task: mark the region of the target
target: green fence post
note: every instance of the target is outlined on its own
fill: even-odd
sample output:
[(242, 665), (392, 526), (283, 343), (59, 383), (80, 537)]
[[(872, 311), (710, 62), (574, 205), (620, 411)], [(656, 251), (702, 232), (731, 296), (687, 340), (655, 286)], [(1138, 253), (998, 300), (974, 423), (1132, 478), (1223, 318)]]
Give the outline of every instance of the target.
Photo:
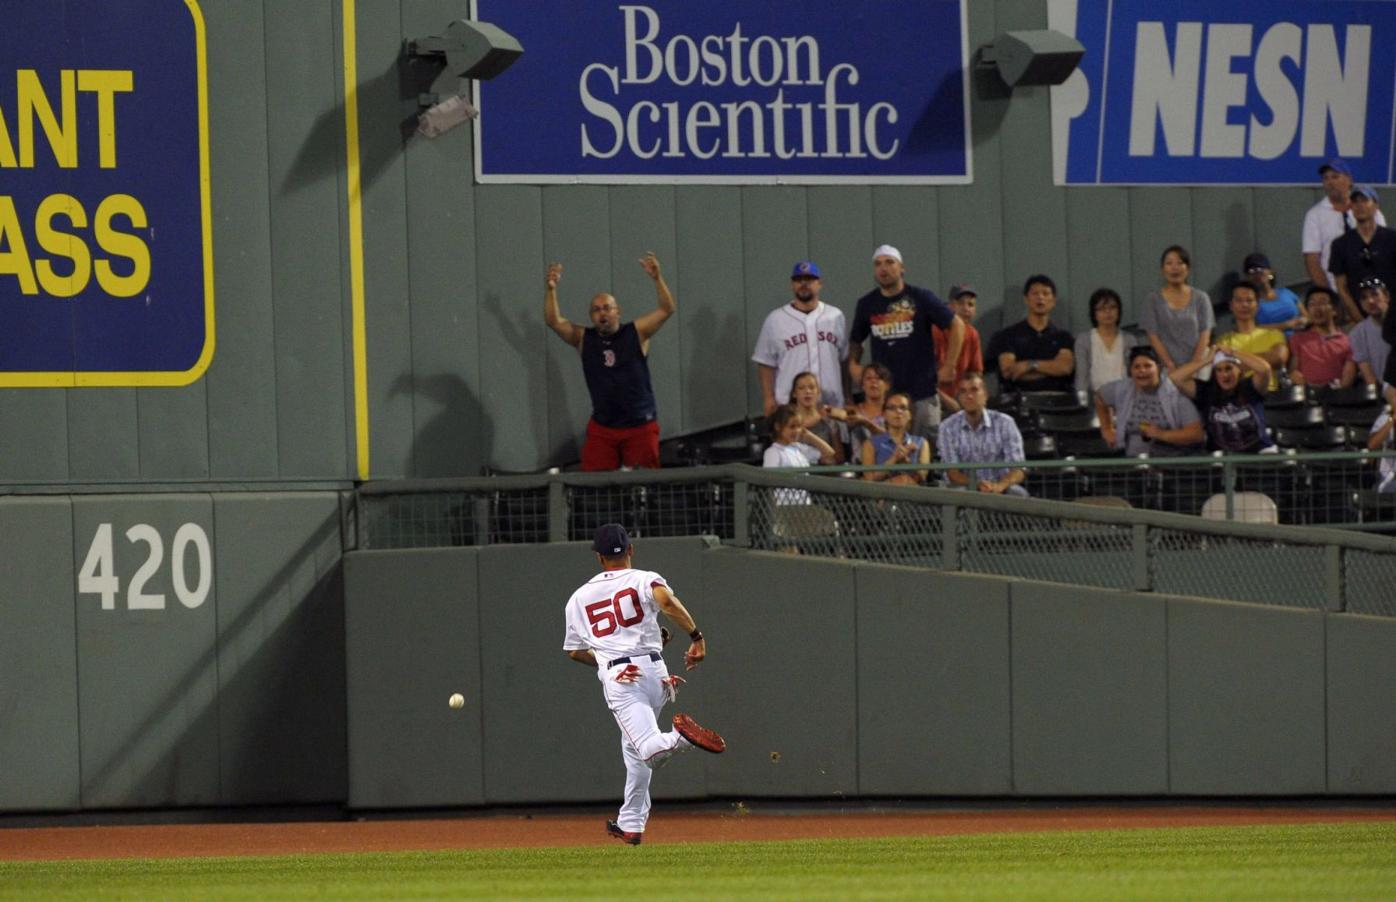
[(959, 541), (958, 505), (941, 505), (942, 548), (942, 569), (952, 571), (959, 571), (961, 567), (961, 559)]
[(568, 537), (568, 513), (566, 501), (565, 486), (560, 480), (554, 479), (549, 481), (548, 490), (548, 508), (549, 542), (559, 542), (566, 541)]
[(1326, 593), (1326, 609), (1333, 612), (1342, 612), (1346, 610), (1344, 564), (1344, 550), (1342, 546), (1330, 544), (1326, 546), (1326, 577), (1325, 581)]
[(1146, 524), (1134, 524), (1132, 528), (1134, 567), (1134, 590), (1139, 591), (1152, 591), (1152, 574), (1148, 527)]
[(733, 540), (735, 545), (742, 547), (751, 547), (749, 531), (749, 484), (743, 480), (738, 479), (733, 482)]

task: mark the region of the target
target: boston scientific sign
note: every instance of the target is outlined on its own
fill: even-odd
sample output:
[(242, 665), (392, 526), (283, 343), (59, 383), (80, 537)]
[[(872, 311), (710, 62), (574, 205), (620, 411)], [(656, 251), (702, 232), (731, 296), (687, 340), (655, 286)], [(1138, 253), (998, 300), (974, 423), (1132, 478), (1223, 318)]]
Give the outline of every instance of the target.
[(957, 0), (892, 0), (877, 4), (783, 0), (762, 4), (716, 0), (705, 2), (600, 3), (583, 7), (557, 0), (476, 0), (476, 16), (516, 35), (527, 51), (506, 77), (477, 84), (476, 177), (483, 182), (821, 183), (836, 182), (965, 183), (971, 178), (963, 5)]

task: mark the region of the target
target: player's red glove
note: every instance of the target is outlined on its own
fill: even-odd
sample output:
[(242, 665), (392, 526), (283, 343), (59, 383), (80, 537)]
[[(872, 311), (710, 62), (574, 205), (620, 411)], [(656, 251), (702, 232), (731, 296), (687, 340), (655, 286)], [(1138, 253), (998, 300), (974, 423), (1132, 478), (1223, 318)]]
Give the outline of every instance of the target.
[(641, 677), (641, 670), (639, 666), (633, 663), (629, 663), (613, 678), (616, 682), (624, 684), (633, 684)]
[(676, 702), (677, 689), (679, 685), (686, 683), (685, 679), (676, 675), (671, 675), (661, 680), (668, 699), (672, 703)]

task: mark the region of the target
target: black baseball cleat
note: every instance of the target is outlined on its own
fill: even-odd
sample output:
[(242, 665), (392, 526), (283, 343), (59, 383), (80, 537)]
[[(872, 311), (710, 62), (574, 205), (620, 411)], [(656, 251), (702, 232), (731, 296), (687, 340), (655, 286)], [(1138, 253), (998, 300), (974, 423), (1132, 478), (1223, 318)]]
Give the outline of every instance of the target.
[(606, 820), (606, 832), (611, 836), (631, 845), (638, 845), (642, 842), (643, 833), (639, 832), (628, 832), (621, 829), (615, 821)]
[(725, 749), (725, 742), (721, 736), (714, 731), (700, 726), (688, 714), (676, 714), (673, 719), (673, 725), (676, 731), (691, 744), (710, 753), (722, 753)]

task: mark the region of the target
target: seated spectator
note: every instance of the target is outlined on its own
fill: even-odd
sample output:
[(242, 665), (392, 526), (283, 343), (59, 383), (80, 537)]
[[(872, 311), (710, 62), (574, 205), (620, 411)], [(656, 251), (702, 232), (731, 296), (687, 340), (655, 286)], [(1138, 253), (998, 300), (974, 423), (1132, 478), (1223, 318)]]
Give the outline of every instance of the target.
[[(896, 392), (888, 396), (884, 409), (885, 432), (874, 435), (862, 445), (861, 461), (864, 466), (905, 464), (913, 463), (930, 464), (930, 446), (923, 436), (910, 433), (912, 402), (908, 393)], [(900, 471), (867, 470), (861, 475), (868, 481), (882, 481), (895, 485), (920, 485), (926, 478), (928, 471)]]
[(1073, 391), (1074, 339), (1071, 334), (1051, 323), (1050, 315), (1056, 304), (1056, 285), (1049, 276), (1038, 274), (1027, 278), (1023, 291), (1027, 315), (1024, 320), (1000, 330), (991, 338), (989, 356), (998, 366), (1001, 392), (1046, 391)]
[[(1247, 281), (1234, 283), (1230, 290), (1229, 305), (1235, 324), (1235, 330), (1224, 334), (1215, 342), (1218, 347), (1247, 352), (1263, 359), (1267, 362), (1270, 372), (1269, 391), (1278, 388), (1277, 374), (1282, 371), (1289, 358), (1289, 351), (1284, 335), (1280, 330), (1258, 326), (1257, 315), (1259, 303), (1257, 286)], [(1211, 355), (1206, 355), (1198, 362), (1199, 368), (1209, 362)], [(1251, 372), (1247, 371), (1242, 378), (1250, 378)]]
[(1140, 324), (1147, 334), (1159, 365), (1170, 371), (1193, 359), (1206, 360), (1206, 350), (1210, 344), (1215, 321), (1211, 300), (1205, 292), (1187, 284), (1190, 273), (1190, 256), (1182, 246), (1174, 245), (1166, 249), (1160, 259), (1164, 284), (1147, 295), (1140, 313)]
[(1108, 382), (1126, 377), (1126, 355), (1129, 349), (1139, 344), (1139, 337), (1121, 329), (1122, 303), (1120, 296), (1113, 289), (1102, 287), (1093, 292), (1089, 301), (1089, 315), (1093, 328), (1076, 336), (1074, 353), (1076, 389), (1092, 393)]
[(1275, 274), (1267, 257), (1261, 253), (1252, 253), (1246, 257), (1243, 263), (1243, 278), (1257, 288), (1259, 305), (1255, 317), (1256, 324), (1284, 331), (1286, 338), (1296, 329), (1304, 329), (1307, 325), (1297, 294), (1286, 286), (1277, 286)]
[(1263, 357), (1244, 351), (1218, 348), (1211, 359), (1212, 379), (1200, 382), (1194, 377), (1203, 364), (1194, 360), (1170, 374), (1171, 381), (1199, 407), (1208, 450), (1229, 453), (1258, 453), (1273, 446), (1265, 421), (1264, 398), (1270, 389), (1271, 375), (1269, 364)]
[[(799, 411), (792, 405), (784, 405), (777, 408), (772, 416), (773, 442), (763, 453), (763, 467), (806, 468), (815, 464), (828, 465), (835, 463), (835, 451), (822, 438), (806, 429), (801, 423)], [(802, 489), (779, 488), (773, 492), (776, 505), (806, 505), (811, 503), (808, 492)]]
[[(1372, 451), (1396, 451), (1396, 422), (1393, 418), (1393, 406), (1388, 404), (1374, 423), (1368, 437), (1367, 448)], [(1389, 493), (1396, 492), (1396, 457), (1385, 457), (1380, 460), (1379, 465), (1380, 480), (1378, 486), (1378, 492)]]
[(802, 427), (810, 433), (819, 437), (834, 450), (835, 458), (831, 463), (842, 463), (847, 461), (844, 425), (829, 415), (833, 408), (822, 402), (823, 394), (817, 377), (812, 372), (801, 372), (794, 377), (788, 403), (795, 407)]
[[(938, 453), (946, 464), (968, 463), (1020, 462), (1025, 459), (1022, 438), (1016, 423), (1011, 416), (987, 408), (988, 397), (982, 374), (970, 373), (961, 379), (957, 396), (960, 410), (942, 422), (939, 434)], [(996, 467), (981, 469), (949, 469), (946, 474), (950, 486), (988, 493), (1016, 495), (1026, 497), (1028, 493), (1022, 484), (1027, 476), (1022, 467)]]
[(1292, 382), (1316, 386), (1347, 387), (1355, 381), (1357, 369), (1349, 339), (1335, 323), (1336, 310), (1332, 290), (1317, 285), (1307, 292), (1305, 304), (1310, 322), (1309, 328), (1294, 334), (1290, 341), (1291, 354), (1288, 371)]
[(1380, 387), (1387, 367), (1391, 346), (1382, 338), (1382, 331), (1390, 300), (1388, 288), (1380, 279), (1371, 278), (1356, 285), (1357, 298), (1367, 316), (1348, 333), (1354, 359), (1364, 383)]
[[(980, 335), (972, 324), (975, 316), (977, 305), (977, 291), (967, 283), (957, 283), (950, 288), (949, 303), (952, 310), (965, 324), (965, 332), (960, 354), (956, 362), (954, 376), (950, 381), (938, 381), (938, 392), (944, 416), (959, 410), (955, 397), (959, 381), (968, 373), (984, 373), (984, 365)], [(938, 359), (944, 359), (948, 345), (948, 334), (937, 326), (933, 326), (933, 335)]]
[(1162, 378), (1157, 353), (1151, 347), (1136, 347), (1130, 353), (1130, 376), (1107, 384), (1096, 392), (1095, 404), (1103, 438), (1111, 446), (1124, 449), (1128, 455), (1183, 456), (1199, 451), (1205, 438), (1197, 408), (1170, 380)]
[[(883, 410), (886, 397), (893, 387), (892, 374), (889, 368), (879, 363), (869, 363), (863, 370), (860, 378), (862, 399), (844, 409), (843, 417), (849, 433), (850, 458), (859, 458), (863, 444), (874, 435), (886, 431)], [(832, 411), (831, 415), (838, 417), (838, 411)]]

